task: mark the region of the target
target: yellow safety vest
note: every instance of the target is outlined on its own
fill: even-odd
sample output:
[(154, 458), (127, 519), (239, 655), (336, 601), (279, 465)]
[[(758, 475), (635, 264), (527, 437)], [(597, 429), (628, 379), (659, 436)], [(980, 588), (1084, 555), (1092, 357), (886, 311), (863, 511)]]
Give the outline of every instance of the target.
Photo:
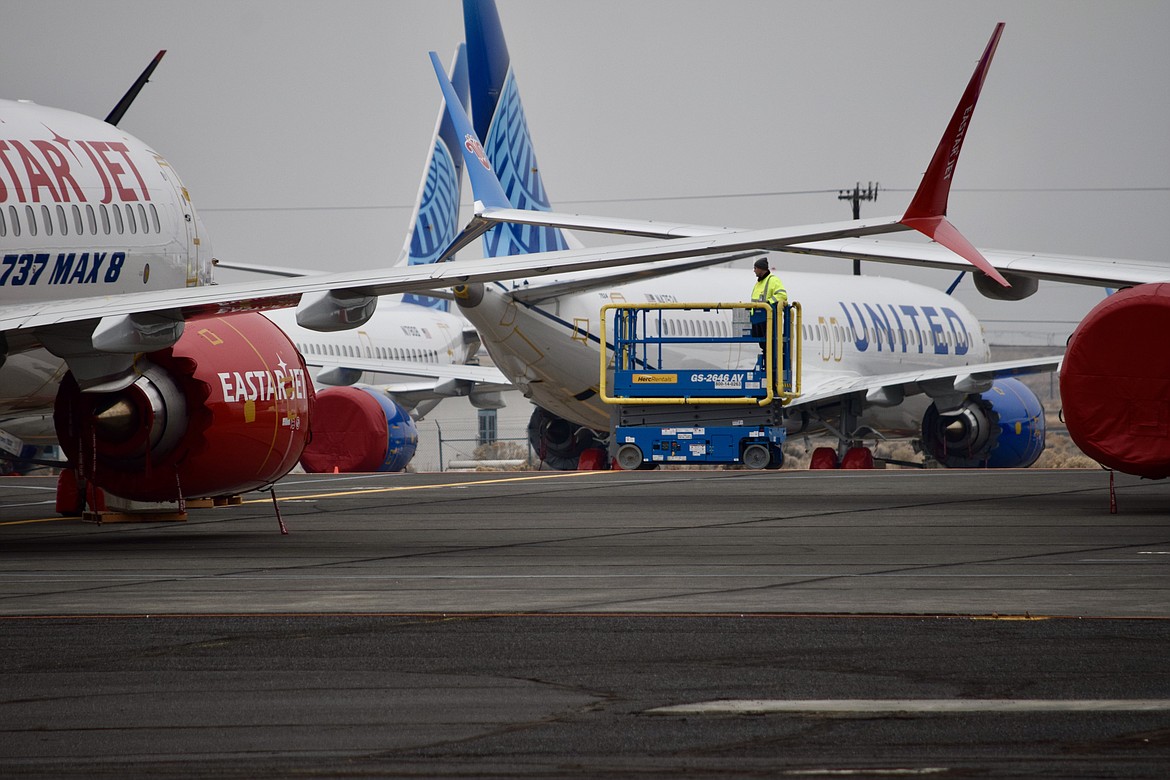
[(757, 280), (753, 287), (751, 301), (756, 302), (775, 304), (784, 304), (787, 300), (786, 290), (782, 282), (773, 274), (769, 274)]

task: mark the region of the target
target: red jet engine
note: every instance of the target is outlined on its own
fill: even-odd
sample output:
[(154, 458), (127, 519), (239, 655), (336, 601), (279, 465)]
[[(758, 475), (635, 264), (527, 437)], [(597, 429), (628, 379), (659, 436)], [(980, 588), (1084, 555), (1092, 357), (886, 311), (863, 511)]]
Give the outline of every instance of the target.
[(1165, 335), (1170, 327), (1170, 284), (1144, 284), (1113, 293), (1089, 312), (1070, 337), (1060, 376), (1063, 415), (1071, 438), (1083, 452), (1108, 468), (1149, 478), (1170, 477), (1170, 352), (1165, 345)]
[(138, 357), (139, 378), (125, 389), (110, 393), (82, 393), (70, 374), (63, 380), (56, 400), (54, 420), (59, 441), (70, 461), (86, 480), (117, 496), (137, 501), (173, 501), (182, 498), (230, 495), (263, 487), (285, 475), (297, 462), (307, 442), (314, 392), (301, 355), (282, 330), (257, 312), (191, 318), (175, 346)]

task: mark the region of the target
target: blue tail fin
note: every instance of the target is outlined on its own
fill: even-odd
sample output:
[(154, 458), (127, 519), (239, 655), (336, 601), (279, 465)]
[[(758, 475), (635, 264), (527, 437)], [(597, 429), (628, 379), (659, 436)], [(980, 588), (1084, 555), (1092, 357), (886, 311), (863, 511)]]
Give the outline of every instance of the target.
[[(438, 258), (458, 233), (459, 208), (464, 165), (460, 141), (450, 118), (442, 104), (436, 124), (431, 151), (425, 166), (417, 200), (412, 214), (408, 236), (399, 264), (415, 265), (432, 263)], [(448, 75), (464, 108), (468, 107), (468, 74), (466, 46), (461, 44), (457, 50)], [(403, 296), (403, 301), (448, 311), (449, 301), (408, 293)]]
[[(472, 108), (476, 134), (483, 140), (487, 156), (514, 208), (543, 211), (552, 211), (540, 173), (503, 33), (494, 0), (464, 0), (465, 33), (467, 42)], [(501, 224), (484, 233), (484, 254), (493, 257), (566, 249), (570, 247), (560, 229), (547, 227)]]

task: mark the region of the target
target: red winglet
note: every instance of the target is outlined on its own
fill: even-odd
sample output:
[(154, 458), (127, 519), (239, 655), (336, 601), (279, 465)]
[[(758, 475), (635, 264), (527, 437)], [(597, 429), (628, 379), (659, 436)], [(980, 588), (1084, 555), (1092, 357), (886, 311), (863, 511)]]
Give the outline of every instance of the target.
[(953, 225), (945, 219), (952, 178), (977, 100), (1004, 27), (1002, 22), (997, 24), (992, 36), (937, 148), (920, 185), (902, 219), (901, 223), (924, 234), (963, 257), (1006, 288), (1010, 286), (1006, 280)]

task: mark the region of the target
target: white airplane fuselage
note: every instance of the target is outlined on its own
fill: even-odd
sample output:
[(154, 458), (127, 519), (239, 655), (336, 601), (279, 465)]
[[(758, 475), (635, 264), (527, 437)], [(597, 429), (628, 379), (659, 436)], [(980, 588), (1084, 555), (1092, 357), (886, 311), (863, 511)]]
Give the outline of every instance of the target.
[[(266, 316), (280, 327), (300, 349), (310, 369), (319, 371), (354, 358), (365, 360), (394, 361), (446, 366), (465, 364), (479, 348), (478, 340), (464, 338), (465, 321), (459, 316), (440, 310), (384, 298), (370, 319), (363, 325), (353, 329), (330, 332), (317, 332), (296, 325), (294, 309), (266, 311)], [(324, 384), (384, 384), (408, 375), (379, 371), (343, 370), (327, 376)]]
[[(749, 300), (753, 278), (750, 270), (715, 268), (614, 286), (526, 305), (513, 299), (502, 285), (487, 285), (478, 304), (460, 303), (496, 364), (532, 402), (567, 420), (598, 430), (608, 430), (611, 410), (599, 397), (599, 315), (603, 305), (615, 303), (723, 303)], [(880, 277), (779, 272), (791, 301), (800, 303), (803, 314), (803, 386), (806, 391), (825, 392), (859, 377), (986, 362), (989, 352), (980, 323), (960, 302), (942, 292), (908, 282)], [(755, 345), (696, 344), (666, 352), (662, 366), (683, 369), (722, 369), (751, 367), (760, 352)], [(730, 335), (731, 312), (670, 311), (665, 318), (673, 336)], [(905, 433), (916, 429), (928, 398), (921, 404), (899, 404), (886, 408), (868, 407), (864, 420), (872, 426)], [(706, 334), (705, 328), (727, 329)]]
[[(167, 161), (144, 143), (116, 127), (87, 116), (22, 101), (0, 100), (0, 306), (181, 288), (209, 284), (212, 278), (211, 248), (184, 186)], [(28, 349), (15, 337), (6, 346), (9, 354), (0, 367), (0, 415), (15, 415), (51, 407), (64, 369), (63, 360), (40, 348)]]

